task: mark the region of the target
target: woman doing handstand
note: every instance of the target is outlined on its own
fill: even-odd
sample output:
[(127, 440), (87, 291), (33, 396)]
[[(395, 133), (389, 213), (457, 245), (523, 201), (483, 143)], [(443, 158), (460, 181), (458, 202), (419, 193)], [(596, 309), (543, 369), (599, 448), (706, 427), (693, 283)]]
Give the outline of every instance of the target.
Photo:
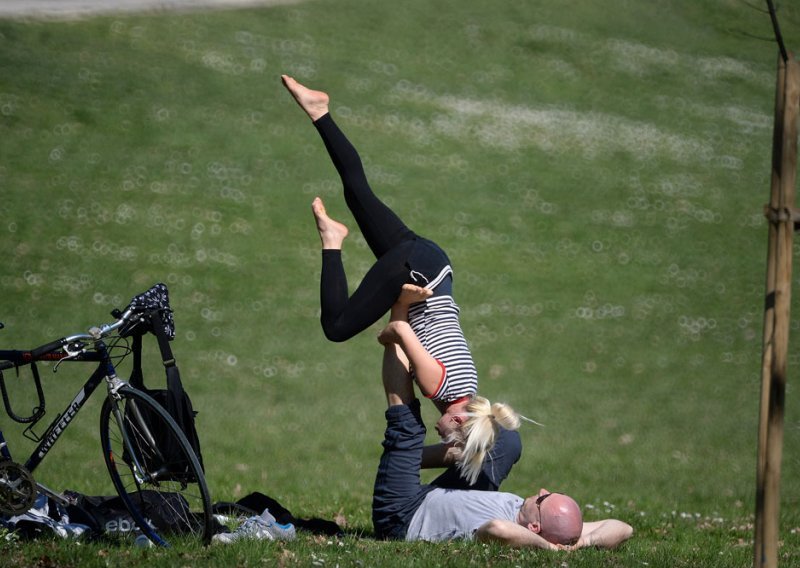
[(435, 243), (416, 234), (374, 194), (368, 182), (358, 153), (338, 127), (329, 113), (329, 97), (325, 92), (309, 89), (283, 74), (282, 82), (314, 124), (342, 181), (345, 200), (376, 260), (352, 295), (348, 294), (347, 279), (342, 261), (341, 249), (348, 232), (347, 227), (329, 217), (319, 196), (312, 201), (312, 209), (322, 244), (321, 298), (321, 323), (325, 336), (332, 341), (340, 342), (352, 338), (391, 310), (390, 323), (378, 336), (382, 344), (396, 343), (406, 355), (416, 383), (424, 396), (431, 399), (443, 415), (436, 428), (447, 441), (459, 441), (456, 453), (441, 447), (440, 458), (445, 463), (452, 463), (454, 457), (463, 476), (472, 483), (477, 480), (486, 455), (493, 446), (500, 430), (497, 423), (507, 430), (517, 430), (520, 420), (510, 407), (477, 397), (477, 372), (459, 321), (459, 309), (452, 296), (452, 269), (446, 253)]

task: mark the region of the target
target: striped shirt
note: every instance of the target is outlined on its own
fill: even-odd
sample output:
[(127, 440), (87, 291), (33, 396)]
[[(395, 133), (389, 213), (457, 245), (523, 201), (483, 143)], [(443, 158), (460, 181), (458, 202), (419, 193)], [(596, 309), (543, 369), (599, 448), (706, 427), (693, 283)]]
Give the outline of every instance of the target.
[(434, 394), (428, 397), (433, 400), (451, 402), (460, 398), (473, 395), (477, 392), (477, 372), (470, 351), (459, 322), (459, 309), (452, 296), (442, 295), (429, 298), (422, 302), (412, 305), (409, 310), (409, 323), (421, 343), (428, 353), (442, 365), (443, 371), (439, 386)]

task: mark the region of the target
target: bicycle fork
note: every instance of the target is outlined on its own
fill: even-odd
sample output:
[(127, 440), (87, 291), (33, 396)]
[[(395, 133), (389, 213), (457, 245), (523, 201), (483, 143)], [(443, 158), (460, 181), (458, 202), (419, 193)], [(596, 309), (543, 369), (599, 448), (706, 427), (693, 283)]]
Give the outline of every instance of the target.
[(139, 449), (141, 445), (134, 442), (135, 436), (143, 440), (149, 448), (157, 452), (158, 445), (152, 432), (134, 399), (129, 398), (123, 412), (118, 403), (124, 398), (119, 394), (119, 390), (128, 384), (114, 375), (106, 377), (109, 390), (109, 396), (112, 401), (112, 412), (121, 434), (123, 444), (129, 456), (131, 470), (135, 480), (139, 486), (145, 483), (156, 483), (157, 474), (150, 473), (148, 468), (144, 467), (140, 459), (141, 455)]

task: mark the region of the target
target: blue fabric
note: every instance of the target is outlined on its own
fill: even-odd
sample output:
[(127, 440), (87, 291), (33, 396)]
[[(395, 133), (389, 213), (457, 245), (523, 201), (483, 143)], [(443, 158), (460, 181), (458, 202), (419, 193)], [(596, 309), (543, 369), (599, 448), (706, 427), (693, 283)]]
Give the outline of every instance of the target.
[(421, 484), (420, 472), (426, 429), (421, 417), (419, 400), (414, 400), (410, 405), (390, 406), (386, 412), (387, 426), (383, 443), (383, 450), (376, 477), (373, 495), (373, 521), (376, 537), (384, 539), (403, 539), (414, 514), (433, 487)]
[(445, 295), (452, 296), (452, 270), (449, 258), (443, 249), (433, 241), (418, 236), (407, 262), (407, 268), (411, 273), (410, 282), (422, 287), (427, 287), (447, 268), (447, 282), (441, 282), (436, 286), (432, 287), (435, 296)]
[(506, 479), (512, 468), (520, 459), (522, 451), (521, 437), (517, 431), (507, 430), (501, 427), (494, 446), (487, 456), (483, 463), (481, 472), (475, 483), (470, 485), (466, 479), (461, 476), (457, 466), (451, 466), (430, 484), (441, 488), (454, 489), (497, 491), (502, 481)]

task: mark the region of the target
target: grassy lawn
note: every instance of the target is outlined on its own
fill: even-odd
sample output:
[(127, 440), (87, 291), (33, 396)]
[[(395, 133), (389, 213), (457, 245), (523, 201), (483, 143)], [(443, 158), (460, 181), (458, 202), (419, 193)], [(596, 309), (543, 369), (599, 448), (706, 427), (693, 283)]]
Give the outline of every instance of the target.
[[(178, 335), (172, 346), (196, 410), (212, 498), (229, 502), (256, 490), (274, 496), (297, 515), (344, 519), (350, 536), (338, 541), (304, 536), (291, 543), (254, 543), (222, 549), (147, 550), (57, 541), (0, 544), (4, 565), (335, 565), (736, 566), (751, 566), (766, 239), (762, 207), (768, 201), (777, 50), (763, 5), (726, 1), (422, 1), (397, 3), (341, 0), (248, 10), (106, 16), (76, 21), (0, 21), (0, 292), (3, 347), (29, 348), (111, 319), (108, 312), (158, 281), (169, 284)], [(589, 521), (612, 516), (633, 524), (637, 535), (617, 551), (564, 554), (506, 550), (469, 543), (379, 543), (371, 540), (370, 502), (383, 425), (378, 325), (343, 345), (325, 341), (318, 322), (319, 243), (308, 206), (316, 194), (325, 198), (330, 215), (352, 225), (344, 258), (354, 286), (373, 259), (343, 204), (337, 177), (313, 128), (279, 83), (281, 72), (332, 94), (332, 112), (361, 153), (374, 188), (416, 231), (441, 243), (454, 262), (455, 294), (481, 379), (480, 390), (546, 426), (523, 425), (524, 455), (502, 489), (524, 495), (545, 487), (574, 495)], [(35, 475), (48, 486), (94, 494), (114, 493), (99, 450), (98, 400), (91, 401)], [(780, 555), (785, 566), (800, 562), (800, 419), (793, 380), (798, 370), (797, 325), (793, 325), (784, 448)], [(80, 368), (64, 366), (56, 375), (43, 370), (50, 419), (69, 402), (82, 381)], [(800, 10), (784, 2), (779, 11), (788, 48), (800, 46)], [(5, 374), (15, 408), (32, 408), (35, 394), (28, 381)], [(4, 414), (0, 423), (17, 458), (32, 446)], [(148, 383), (163, 383), (157, 359), (148, 365)], [(429, 425), (437, 418), (430, 404), (423, 406)]]

